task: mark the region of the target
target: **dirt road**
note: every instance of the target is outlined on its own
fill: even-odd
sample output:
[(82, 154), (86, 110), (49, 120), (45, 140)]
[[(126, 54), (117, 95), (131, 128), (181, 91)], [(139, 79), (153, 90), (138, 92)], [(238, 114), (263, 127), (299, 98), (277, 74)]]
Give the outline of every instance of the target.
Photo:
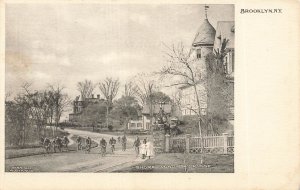
[[(124, 167), (128, 167), (133, 165), (138, 164), (144, 161), (143, 159), (136, 157), (133, 147), (133, 139), (127, 137), (127, 150), (122, 152), (120, 144), (117, 143), (116, 150), (114, 154), (110, 153), (109, 145), (107, 148), (107, 153), (103, 158), (100, 154), (100, 148), (93, 148), (90, 153), (85, 153), (84, 151), (72, 152), (67, 152), (48, 154), (28, 156), (24, 157), (8, 159), (5, 160), (5, 165), (6, 171), (14, 172), (24, 170), (32, 172), (112, 172), (120, 169)], [(111, 135), (95, 133), (87, 131), (83, 131), (72, 129), (64, 129), (72, 135), (76, 135), (80, 136), (85, 137), (89, 136), (93, 141), (98, 142), (103, 138), (107, 141), (113, 136)], [(114, 138), (118, 138), (115, 135)]]

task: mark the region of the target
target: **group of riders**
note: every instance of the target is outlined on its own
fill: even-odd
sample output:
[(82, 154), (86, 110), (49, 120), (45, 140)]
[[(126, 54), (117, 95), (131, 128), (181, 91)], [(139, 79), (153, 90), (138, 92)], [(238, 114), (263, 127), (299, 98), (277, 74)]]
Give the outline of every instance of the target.
[[(53, 151), (54, 152), (58, 152), (56, 151), (62, 152), (64, 147), (68, 152), (68, 145), (70, 141), (69, 141), (68, 137), (64, 136), (61, 138), (62, 137), (57, 137), (51, 140), (48, 138), (41, 138), (41, 142), (43, 145), (48, 154), (51, 150), (52, 147)], [(133, 145), (135, 149), (137, 156), (141, 153), (143, 160), (145, 157), (149, 157), (153, 154), (152, 153), (151, 149), (153, 149), (147, 140), (146, 138), (142, 141), (137, 137), (134, 142)], [(85, 150), (86, 153), (90, 153), (92, 145), (92, 139), (89, 137), (85, 138), (78, 136), (76, 140), (77, 147), (77, 151), (84, 150)], [(113, 137), (110, 138), (108, 142), (112, 154), (114, 153), (117, 142), (122, 145), (122, 151), (126, 151), (127, 138), (124, 134), (121, 138), (120, 136), (116, 139)], [(100, 151), (101, 155), (105, 157), (106, 151), (107, 143), (105, 139), (103, 138), (102, 138), (99, 143)]]
[[(90, 153), (91, 148), (92, 144), (92, 141), (90, 137), (87, 137), (85, 140), (85, 146), (83, 146), (83, 141), (84, 141), (82, 137), (78, 136), (76, 140), (77, 146), (77, 151), (81, 150), (85, 150), (88, 153)], [(100, 148), (100, 152), (103, 157), (106, 153), (107, 142), (106, 141), (104, 138), (102, 138), (99, 143)], [(125, 151), (126, 149), (126, 147), (127, 139), (125, 135), (121, 137), (116, 138), (118, 139), (118, 143), (121, 143), (122, 145), (122, 151)], [(110, 146), (111, 150), (111, 153), (114, 153), (115, 149), (115, 144), (116, 146), (117, 140), (113, 138), (115, 137), (111, 137), (108, 142)]]
[(58, 136), (53, 139), (52, 139), (45, 137), (45, 138), (43, 137), (39, 140), (41, 140), (41, 143), (44, 147), (47, 153), (49, 153), (51, 150), (52, 148), (53, 152), (58, 152), (56, 151), (62, 152), (65, 148), (67, 152), (68, 150), (68, 145), (70, 141), (69, 141), (68, 137), (64, 136), (62, 137), (58, 137)]

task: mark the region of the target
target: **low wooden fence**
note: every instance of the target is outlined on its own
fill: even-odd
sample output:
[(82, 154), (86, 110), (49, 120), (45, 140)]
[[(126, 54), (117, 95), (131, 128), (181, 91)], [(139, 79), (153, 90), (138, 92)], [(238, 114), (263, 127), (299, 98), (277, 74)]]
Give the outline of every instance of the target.
[(178, 152), (199, 153), (214, 153), (229, 154), (233, 154), (234, 152), (234, 136), (230, 136), (226, 133), (222, 133), (224, 134), (221, 136), (208, 136), (198, 137), (200, 136), (192, 137), (191, 135), (187, 135), (179, 137), (170, 137), (170, 135), (166, 135), (166, 144), (165, 151), (168, 152)]

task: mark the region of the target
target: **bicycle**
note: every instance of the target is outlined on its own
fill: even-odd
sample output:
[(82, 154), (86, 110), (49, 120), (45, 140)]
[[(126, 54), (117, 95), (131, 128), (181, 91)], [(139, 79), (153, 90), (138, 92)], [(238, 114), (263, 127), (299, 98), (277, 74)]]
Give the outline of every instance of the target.
[(82, 148), (82, 143), (80, 142), (78, 143), (77, 144), (77, 151), (82, 150), (83, 146)]
[(89, 145), (88, 143), (85, 148), (87, 153), (90, 153), (91, 147), (90, 143)]
[(113, 143), (111, 146), (111, 152), (114, 153), (115, 149), (115, 145)]
[(101, 149), (101, 156), (104, 157), (106, 153), (106, 146), (103, 146), (102, 144)]

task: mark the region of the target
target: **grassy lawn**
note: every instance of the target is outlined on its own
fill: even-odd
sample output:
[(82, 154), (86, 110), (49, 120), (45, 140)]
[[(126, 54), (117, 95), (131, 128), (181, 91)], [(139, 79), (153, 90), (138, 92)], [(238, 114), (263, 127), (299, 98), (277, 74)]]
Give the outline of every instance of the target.
[(216, 154), (209, 154), (203, 155), (203, 162), (201, 163), (201, 154), (188, 154), (190, 155), (179, 153), (168, 153), (170, 154), (163, 153), (165, 154), (160, 154), (153, 158), (149, 159), (142, 163), (134, 166), (128, 167), (115, 172), (139, 172), (162, 173), (182, 173), (186, 172), (193, 173), (234, 173), (234, 155)]

